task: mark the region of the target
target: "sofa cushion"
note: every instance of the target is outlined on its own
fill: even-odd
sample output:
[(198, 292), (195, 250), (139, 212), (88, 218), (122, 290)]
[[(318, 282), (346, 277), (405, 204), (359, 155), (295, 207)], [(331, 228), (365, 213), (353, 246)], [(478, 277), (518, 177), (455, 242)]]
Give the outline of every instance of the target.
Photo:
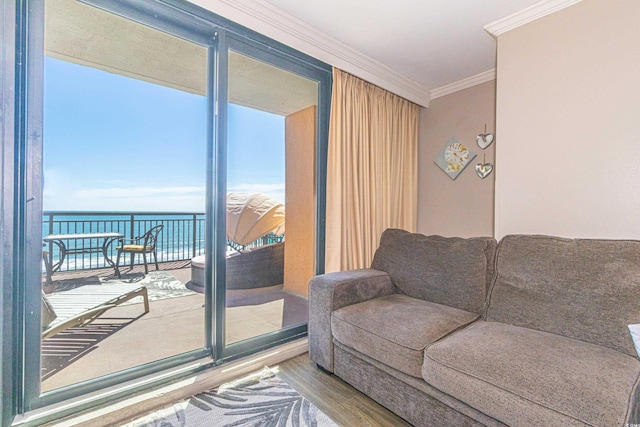
[(447, 238), (439, 236), (427, 236), (396, 229), (388, 229), (382, 235), (380, 245), (375, 254), (371, 268), (387, 272), (396, 286), (406, 295), (480, 314), (483, 308), (493, 271), (494, 257), (496, 242), (494, 238)]
[(631, 403), (632, 395), (640, 375), (640, 360), (608, 348), (548, 333), (500, 323), (480, 321), (426, 348), (422, 377), (433, 386), (508, 425), (590, 425), (604, 426), (623, 425)]
[(407, 374), (420, 378), (425, 347), (453, 331), (477, 319), (479, 315), (450, 307), (398, 294), (378, 298), (341, 308), (332, 314), (331, 325), (333, 336), (340, 343)]
[(511, 324), (553, 333), (609, 347), (636, 356), (635, 350), (627, 325), (640, 323), (640, 241), (628, 241), (564, 239), (556, 237), (515, 235), (503, 237), (496, 254), (496, 279), (490, 294), (485, 320)]

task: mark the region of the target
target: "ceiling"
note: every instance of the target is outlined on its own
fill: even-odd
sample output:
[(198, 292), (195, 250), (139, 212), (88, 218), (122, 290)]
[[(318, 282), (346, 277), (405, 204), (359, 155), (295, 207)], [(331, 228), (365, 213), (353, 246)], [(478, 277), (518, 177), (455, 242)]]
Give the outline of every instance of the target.
[(540, 0), (467, 0), (463, 1), (441, 0), (333, 0), (311, 1), (289, 0), (264, 0), (269, 4), (321, 31), (340, 40), (347, 45), (390, 68), (399, 74), (432, 90), (468, 78), (495, 68), (496, 52), (495, 40), (484, 30), (484, 26), (540, 2)]
[[(61, 60), (102, 70), (108, 72), (200, 95), (206, 95), (207, 79), (207, 48), (74, 0), (46, 1), (45, 28), (45, 55)], [(317, 103), (318, 87), (316, 82), (234, 52), (229, 53), (228, 102), (284, 116), (294, 113)]]
[[(284, 0), (190, 0), (197, 4), (393, 92), (423, 106), (428, 106), (430, 99), (495, 78), (496, 42), (483, 28), (500, 20), (498, 27), (505, 28), (503, 21), (511, 25), (514, 15), (521, 24), (523, 15), (530, 20), (540, 17), (541, 12), (554, 10), (580, 0), (468, 0), (462, 1), (440, 0), (328, 0), (316, 1)], [(206, 53), (204, 49), (176, 38), (114, 16), (100, 16), (98, 11), (74, 0), (47, 2), (47, 18), (58, 25), (48, 25), (46, 45), (47, 54), (65, 60), (196, 93), (205, 93)], [(241, 65), (242, 57), (230, 58), (230, 73), (238, 84), (229, 88), (232, 102), (284, 115), (315, 103), (318, 88), (303, 79), (261, 63)], [(293, 84), (299, 89), (291, 96)], [(491, 27), (492, 34), (497, 34), (495, 25)]]

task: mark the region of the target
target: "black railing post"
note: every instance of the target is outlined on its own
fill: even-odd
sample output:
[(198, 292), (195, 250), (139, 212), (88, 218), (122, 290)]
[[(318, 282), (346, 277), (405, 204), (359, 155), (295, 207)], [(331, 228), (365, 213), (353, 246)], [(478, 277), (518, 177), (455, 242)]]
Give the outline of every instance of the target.
[[(49, 213), (48, 216), (48, 233), (46, 234), (53, 234), (53, 226), (54, 222), (53, 221), (54, 217), (53, 213)], [(53, 242), (49, 242), (48, 247), (48, 252), (49, 260), (53, 260)]]
[(54, 214), (50, 213), (48, 215), (48, 233), (46, 234), (53, 234), (53, 215)]
[(192, 257), (196, 257), (196, 247), (197, 231), (196, 233), (197, 225), (197, 214), (193, 214), (193, 219), (192, 246)]
[(134, 230), (134, 222), (135, 214), (132, 213), (130, 216), (130, 237), (128, 238), (132, 239), (135, 237)]

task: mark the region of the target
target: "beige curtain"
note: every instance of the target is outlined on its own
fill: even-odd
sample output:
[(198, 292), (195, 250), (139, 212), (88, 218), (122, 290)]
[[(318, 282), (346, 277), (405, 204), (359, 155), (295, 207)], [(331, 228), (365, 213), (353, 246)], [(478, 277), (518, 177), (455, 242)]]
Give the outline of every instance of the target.
[(326, 272), (369, 267), (378, 244), (381, 233), (387, 228), (400, 228), (415, 232), (417, 209), (417, 155), (419, 107), (402, 98), (346, 73), (334, 68), (329, 138), (327, 183)]

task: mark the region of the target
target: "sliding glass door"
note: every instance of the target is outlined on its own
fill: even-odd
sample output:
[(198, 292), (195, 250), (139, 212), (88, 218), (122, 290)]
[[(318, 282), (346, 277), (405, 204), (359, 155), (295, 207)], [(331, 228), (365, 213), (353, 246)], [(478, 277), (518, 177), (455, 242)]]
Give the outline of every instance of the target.
[[(15, 403), (18, 413), (125, 384), (107, 397), (113, 399), (306, 335), (308, 279), (323, 271), (325, 171), (330, 81), (330, 67), (188, 3), (150, 0), (26, 0), (19, 49), (25, 57), (17, 106), (22, 115), (16, 166), (16, 186), (22, 200), (16, 222), (21, 224), (15, 285), (19, 341), (15, 350), (17, 375)], [(96, 404), (88, 398), (81, 408)]]
[[(45, 392), (204, 348), (205, 324), (204, 295), (188, 288), (190, 258), (205, 252), (207, 128), (207, 87), (208, 47), (73, 0), (54, 0), (46, 3), (45, 16), (43, 155), (43, 300), (41, 358), (41, 390)], [(83, 317), (93, 309), (98, 316), (89, 323)]]
[(213, 310), (211, 273), (203, 275), (206, 287), (191, 287), (191, 259), (214, 249), (212, 162), (215, 144), (216, 27), (154, 1), (81, 3), (73, 0), (29, 1), (30, 30), (27, 45), (30, 96), (26, 105), (30, 119), (27, 135), (39, 135), (25, 143), (29, 186), (32, 194), (26, 207), (27, 255), (24, 286), (20, 287), (25, 303), (25, 351), (21, 363), (24, 380), (24, 411), (204, 358), (213, 361), (212, 326)]
[(304, 69), (286, 58), (245, 40), (229, 37), (226, 62), (228, 97), (226, 113), (227, 130), (226, 141), (226, 232), (227, 240), (224, 274), (218, 276), (218, 296), (226, 305), (217, 310), (222, 356), (245, 353), (268, 343), (304, 334), (308, 317), (307, 286), (309, 280), (316, 272), (316, 165), (319, 86), (318, 81), (305, 75)]

